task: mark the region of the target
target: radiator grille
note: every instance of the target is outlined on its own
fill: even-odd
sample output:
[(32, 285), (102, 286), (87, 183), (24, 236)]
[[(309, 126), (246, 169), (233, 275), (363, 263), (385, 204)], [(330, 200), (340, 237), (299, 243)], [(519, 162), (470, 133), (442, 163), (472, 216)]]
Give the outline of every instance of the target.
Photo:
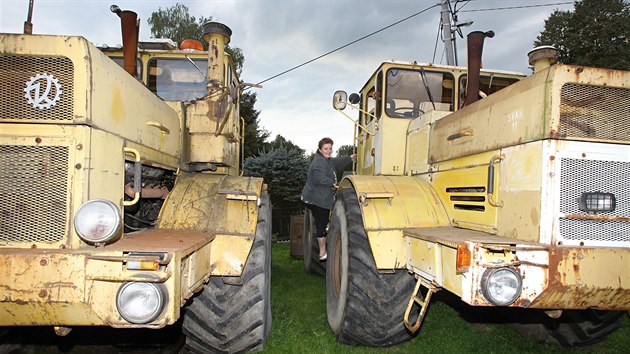
[[(0, 120), (4, 119), (58, 121), (71, 121), (73, 117), (73, 65), (70, 59), (61, 57), (41, 57), (0, 55), (0, 76), (2, 80), (0, 87)], [(61, 92), (57, 92), (54, 85), (48, 97), (55, 97), (59, 93), (59, 99), (54, 105), (44, 109), (38, 108), (29, 103), (24, 91), (29, 81), (37, 75), (43, 73), (54, 76), (61, 86)]]
[(607, 140), (630, 141), (630, 89), (622, 88), (606, 87), (567, 83), (561, 89), (560, 123), (559, 134), (561, 138), (573, 137), (580, 138), (590, 138)]
[(68, 168), (68, 147), (62, 146), (21, 146), (7, 145), (0, 148), (0, 241), (11, 242), (32, 242), (51, 243), (60, 241), (66, 235)]
[[(587, 215), (589, 214), (578, 209), (579, 204), (578, 200), (582, 192), (603, 192), (614, 193), (616, 200), (616, 209), (611, 212), (596, 214), (604, 216), (630, 217), (630, 163), (626, 162), (586, 160), (563, 158), (561, 162), (560, 213), (568, 214)], [(575, 241), (595, 241), (630, 242), (630, 222), (612, 220), (608, 221), (584, 220), (560, 218), (560, 233), (563, 239)]]

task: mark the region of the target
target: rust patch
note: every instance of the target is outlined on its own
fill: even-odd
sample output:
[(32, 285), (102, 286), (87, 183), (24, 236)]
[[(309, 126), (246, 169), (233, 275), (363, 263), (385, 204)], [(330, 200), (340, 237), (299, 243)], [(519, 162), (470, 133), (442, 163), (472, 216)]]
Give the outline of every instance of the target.
[(565, 118), (563, 122), (572, 127), (578, 129), (587, 135), (595, 135), (595, 129), (586, 123), (578, 121), (573, 119)]
[(549, 252), (549, 280), (547, 288), (533, 301), (530, 307), (537, 308), (546, 308), (581, 309), (595, 306), (607, 310), (626, 310), (630, 304), (630, 289), (622, 287), (621, 279), (615, 284), (609, 284), (605, 286), (582, 283), (580, 275), (580, 260), (585, 259), (593, 259), (599, 255), (596, 249), (574, 249), (558, 247), (552, 247)]
[(594, 215), (590, 214), (586, 215), (582, 214), (565, 214), (564, 218), (571, 219), (589, 220), (602, 221), (630, 221), (630, 217), (617, 216), (601, 215)]

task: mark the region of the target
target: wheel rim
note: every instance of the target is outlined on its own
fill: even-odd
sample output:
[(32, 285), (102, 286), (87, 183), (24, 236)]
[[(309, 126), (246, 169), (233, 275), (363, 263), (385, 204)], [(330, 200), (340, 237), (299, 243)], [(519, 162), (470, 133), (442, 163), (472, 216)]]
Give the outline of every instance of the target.
[(341, 253), (342, 255), (341, 248), (341, 235), (338, 233), (334, 239), (335, 241), (333, 247), (333, 261), (332, 283), (335, 297), (339, 298), (340, 294), (341, 284)]

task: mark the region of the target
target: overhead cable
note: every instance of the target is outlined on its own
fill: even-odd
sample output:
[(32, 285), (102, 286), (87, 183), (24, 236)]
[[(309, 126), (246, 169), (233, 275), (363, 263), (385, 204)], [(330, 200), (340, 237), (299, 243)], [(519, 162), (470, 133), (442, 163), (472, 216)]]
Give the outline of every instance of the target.
[(265, 82), (285, 74), (301, 67), (322, 58), (340, 50), (374, 35), (392, 27), (427, 11), (439, 5), (440, 4), (435, 4), (400, 20), (380, 29), (362, 37), (339, 47), (323, 54), (317, 57), (300, 64), (273, 76), (257, 83), (259, 85)]
[[(435, 7), (440, 6), (440, 4), (435, 4), (389, 25), (373, 32), (325, 53), (307, 61), (268, 78), (257, 83), (256, 85), (259, 85), (283, 75), (322, 58), (363, 40), (401, 23), (425, 12)], [(570, 4), (574, 4), (574, 1), (569, 1), (565, 2), (552, 3), (544, 4), (515, 6), (509, 7), (491, 8), (479, 9), (463, 10), (459, 9), (458, 12), (477, 12), (486, 11), (505, 10), (529, 8), (543, 7)], [(461, 7), (463, 8), (468, 2)], [(475, 0), (467, 0), (471, 2)]]

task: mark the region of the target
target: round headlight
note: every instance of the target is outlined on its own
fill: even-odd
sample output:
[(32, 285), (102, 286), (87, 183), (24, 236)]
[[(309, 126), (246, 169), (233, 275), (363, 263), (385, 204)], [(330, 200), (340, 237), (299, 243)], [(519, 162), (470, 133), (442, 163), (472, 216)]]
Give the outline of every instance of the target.
[(118, 292), (116, 306), (122, 318), (131, 323), (138, 324), (143, 324), (148, 323), (156, 319), (162, 312), (166, 303), (166, 292), (161, 284), (138, 282), (127, 282), (121, 286)]
[(121, 219), (120, 212), (117, 206), (109, 200), (99, 199), (94, 199), (83, 204), (77, 211), (74, 218), (74, 226), (77, 233), (84, 241), (91, 244), (100, 243), (105, 243), (120, 235), (121, 223)]
[(513, 268), (503, 267), (504, 268), (487, 269), (483, 274), (481, 281), (481, 288), (484, 296), (487, 301), (497, 306), (507, 306), (513, 303), (520, 296), (522, 288), (522, 280), (519, 273)]

